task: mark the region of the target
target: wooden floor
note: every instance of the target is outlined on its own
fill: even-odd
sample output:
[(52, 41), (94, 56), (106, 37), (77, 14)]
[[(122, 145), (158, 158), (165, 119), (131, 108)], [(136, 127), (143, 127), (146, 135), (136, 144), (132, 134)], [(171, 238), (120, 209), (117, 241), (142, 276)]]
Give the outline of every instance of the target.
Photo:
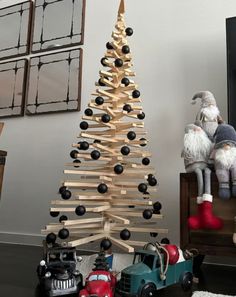
[[(4, 244), (0, 244), (0, 297), (32, 297), (37, 296), (36, 291), (37, 283), (36, 268), (39, 262), (42, 258), (42, 248), (37, 247), (16, 245)], [(203, 265), (199, 284), (193, 286), (193, 290), (198, 290), (209, 291), (214, 293), (232, 295), (236, 295), (236, 267), (209, 265)], [(193, 292), (183, 292), (179, 286), (176, 285), (157, 292), (156, 296), (161, 297), (190, 297)]]

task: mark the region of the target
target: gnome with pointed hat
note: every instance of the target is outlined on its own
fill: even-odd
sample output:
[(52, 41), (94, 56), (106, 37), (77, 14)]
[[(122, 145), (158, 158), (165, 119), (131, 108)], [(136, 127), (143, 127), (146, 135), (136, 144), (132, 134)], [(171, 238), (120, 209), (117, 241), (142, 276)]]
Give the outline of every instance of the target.
[(198, 189), (197, 203), (198, 207), (197, 214), (188, 218), (188, 224), (190, 229), (220, 229), (223, 225), (222, 220), (214, 215), (212, 209), (213, 196), (211, 194), (211, 171), (208, 162), (210, 154), (212, 150), (212, 143), (205, 132), (202, 128), (194, 124), (190, 124), (185, 127), (184, 146), (181, 156), (184, 158), (184, 161), (186, 172), (193, 172), (197, 175)]
[[(220, 124), (216, 130), (214, 137), (215, 144), (214, 149), (211, 155), (214, 161), (214, 164), (219, 184), (219, 197), (223, 199), (229, 199), (231, 196), (236, 197), (236, 132), (233, 126), (226, 124)], [(230, 187), (230, 182), (232, 182), (232, 192), (231, 194)]]
[(209, 91), (202, 91), (195, 94), (192, 99), (193, 100), (193, 104), (195, 104), (197, 99), (201, 99), (201, 107), (196, 117), (195, 124), (203, 129), (211, 140), (213, 140), (213, 136), (219, 124), (223, 122), (221, 115), (220, 117), (220, 112), (216, 104), (216, 101), (213, 94)]

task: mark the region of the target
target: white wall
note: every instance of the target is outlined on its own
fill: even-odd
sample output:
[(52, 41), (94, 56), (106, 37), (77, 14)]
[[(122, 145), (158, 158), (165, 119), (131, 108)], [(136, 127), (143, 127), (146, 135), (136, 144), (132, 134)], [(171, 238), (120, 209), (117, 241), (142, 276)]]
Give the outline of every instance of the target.
[[(164, 224), (170, 231), (170, 237), (174, 243), (179, 241), (179, 173), (184, 171), (183, 162), (180, 155), (185, 124), (193, 121), (199, 105), (193, 107), (190, 103), (192, 95), (198, 91), (208, 89), (214, 93), (222, 114), (226, 120), (227, 112), (225, 18), (236, 15), (236, 5), (234, 0), (151, 0), (147, 1), (127, 0), (127, 24), (135, 29), (135, 35), (129, 39), (134, 59), (134, 68), (137, 74), (136, 81), (142, 94), (144, 109), (146, 113), (146, 128), (149, 134), (150, 142), (149, 148), (153, 154), (152, 161), (157, 170), (157, 175), (160, 184), (158, 195), (163, 204)], [(78, 133), (81, 114), (77, 112), (51, 115), (18, 118), (5, 120), (5, 128), (0, 139), (0, 149), (8, 151), (0, 210), (0, 240), (18, 242), (38, 243), (40, 229), (51, 220), (48, 212), (50, 201), (55, 198), (62, 176), (63, 166), (69, 159), (70, 145), (75, 140)], [(118, 0), (87, 0), (83, 70), (82, 107), (82, 112), (90, 99), (90, 94), (94, 89), (94, 83), (97, 79), (100, 66), (100, 59), (105, 51), (105, 44), (109, 39), (115, 22), (118, 5)], [(11, 1), (0, 1), (0, 5), (5, 5)], [(31, 237), (26, 235), (36, 235)]]

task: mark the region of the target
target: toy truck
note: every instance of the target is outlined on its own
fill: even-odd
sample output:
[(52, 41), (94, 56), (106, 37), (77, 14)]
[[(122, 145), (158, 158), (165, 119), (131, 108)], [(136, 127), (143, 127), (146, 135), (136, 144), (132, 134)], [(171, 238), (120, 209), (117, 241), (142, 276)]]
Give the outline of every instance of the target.
[[(148, 250), (141, 250), (136, 252), (135, 253), (133, 263), (134, 264), (130, 266), (121, 271), (121, 278), (117, 285), (115, 295), (117, 297), (142, 297), (153, 296), (155, 291), (171, 285), (176, 283), (180, 283), (183, 289), (186, 290), (191, 288), (192, 284), (193, 275), (192, 274), (192, 259), (187, 260), (183, 259), (183, 261), (178, 263), (166, 266), (164, 262), (166, 258), (165, 254), (156, 251)], [(163, 267), (167, 268), (165, 273), (163, 274)]]

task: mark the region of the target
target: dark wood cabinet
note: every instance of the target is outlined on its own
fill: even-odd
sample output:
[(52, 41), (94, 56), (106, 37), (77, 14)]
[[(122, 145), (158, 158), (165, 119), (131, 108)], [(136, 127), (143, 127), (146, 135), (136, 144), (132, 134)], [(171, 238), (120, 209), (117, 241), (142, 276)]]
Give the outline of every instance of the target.
[(0, 197), (1, 199), (1, 194), (2, 186), (4, 171), (5, 164), (7, 153), (8, 152), (2, 151), (0, 149)]
[(231, 197), (228, 201), (221, 200), (218, 196), (218, 182), (215, 173), (212, 173), (211, 181), (213, 200), (213, 213), (223, 219), (224, 223), (224, 227), (220, 230), (191, 230), (188, 228), (187, 221), (188, 217), (197, 213), (197, 206), (196, 202), (197, 192), (197, 179), (195, 173), (181, 173), (180, 176), (180, 236), (181, 248), (184, 249), (197, 248), (200, 254), (209, 255), (236, 256), (236, 247), (233, 242), (232, 238), (234, 231), (234, 218), (236, 215), (236, 198)]

